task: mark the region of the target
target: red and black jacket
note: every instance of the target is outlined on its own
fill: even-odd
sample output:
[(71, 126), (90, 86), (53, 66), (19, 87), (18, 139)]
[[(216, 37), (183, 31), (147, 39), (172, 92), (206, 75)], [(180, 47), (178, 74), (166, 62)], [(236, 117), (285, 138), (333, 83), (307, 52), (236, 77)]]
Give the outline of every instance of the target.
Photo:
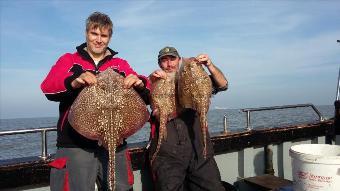
[(41, 84), (41, 88), (43, 92), (49, 100), (60, 102), (59, 107), (59, 118), (57, 126), (58, 128), (57, 147), (72, 147), (93, 148), (97, 146), (97, 141), (90, 140), (77, 133), (70, 125), (67, 119), (68, 112), (75, 99), (82, 89), (83, 88), (73, 89), (71, 85), (71, 82), (83, 73), (87, 71), (97, 74), (109, 68), (111, 68), (121, 75), (125, 77), (131, 74), (135, 74), (142, 80), (146, 87), (142, 90), (136, 90), (146, 103), (147, 105), (149, 102), (149, 87), (150, 85), (148, 80), (145, 76), (139, 75), (134, 71), (126, 61), (120, 58), (113, 57), (118, 53), (108, 48), (111, 54), (107, 56), (99, 62), (97, 66), (95, 64), (93, 60), (85, 49), (87, 44), (85, 43), (77, 47), (77, 52), (73, 53), (67, 53), (60, 57), (58, 61), (52, 67), (46, 78)]

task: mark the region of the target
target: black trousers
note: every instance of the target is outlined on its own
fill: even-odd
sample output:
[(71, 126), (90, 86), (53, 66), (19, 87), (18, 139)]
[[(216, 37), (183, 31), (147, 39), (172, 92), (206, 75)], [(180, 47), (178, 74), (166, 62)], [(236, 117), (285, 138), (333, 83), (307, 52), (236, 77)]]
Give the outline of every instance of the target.
[[(158, 154), (151, 167), (152, 172), (154, 176), (154, 183), (157, 191), (184, 191), (188, 190), (197, 191), (204, 190), (219, 191), (224, 190), (221, 180), (220, 174), (213, 154), (213, 148), (209, 136), (207, 136), (207, 158), (203, 157), (202, 135), (197, 114), (193, 111), (189, 110), (178, 117), (168, 122), (167, 127), (167, 139), (163, 141)], [(156, 136), (151, 140), (150, 155), (152, 155), (155, 150), (157, 144), (158, 136)]]

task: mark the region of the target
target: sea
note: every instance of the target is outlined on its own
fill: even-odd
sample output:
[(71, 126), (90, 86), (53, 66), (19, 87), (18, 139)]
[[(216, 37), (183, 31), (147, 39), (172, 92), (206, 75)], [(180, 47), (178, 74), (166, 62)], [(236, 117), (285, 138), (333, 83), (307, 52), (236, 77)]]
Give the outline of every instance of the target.
[[(316, 122), (318, 121), (318, 117), (311, 107), (305, 107), (303, 108), (279, 109), (280, 110), (261, 111), (251, 112), (251, 128), (255, 129), (266, 128), (278, 128), (289, 125), (296, 125)], [(0, 136), (0, 161), (16, 158), (35, 156), (41, 155), (41, 133), (34, 133), (32, 134), (26, 134), (14, 135)], [(224, 115), (227, 119), (227, 131), (232, 132), (236, 132), (245, 131), (246, 125), (246, 114), (239, 109), (214, 108), (208, 111), (208, 127), (210, 133), (217, 134), (224, 131)], [(28, 118), (6, 119), (0, 119), (0, 131), (27, 129), (50, 127), (55, 127), (58, 119), (57, 117), (43, 117), (39, 118)], [(148, 123), (136, 133), (127, 139), (128, 143), (135, 143), (149, 140), (150, 126)], [(329, 119), (334, 117), (334, 106), (330, 105), (321, 105), (316, 107), (325, 119)], [(52, 131), (47, 133), (48, 153), (54, 153), (56, 149), (56, 132)]]

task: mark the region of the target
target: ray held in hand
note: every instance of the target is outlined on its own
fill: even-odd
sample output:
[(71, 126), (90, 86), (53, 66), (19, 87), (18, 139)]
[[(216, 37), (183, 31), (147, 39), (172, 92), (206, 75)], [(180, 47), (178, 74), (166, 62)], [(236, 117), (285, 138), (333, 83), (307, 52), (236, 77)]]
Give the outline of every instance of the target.
[(163, 140), (166, 140), (167, 136), (166, 123), (171, 119), (175, 117), (178, 111), (178, 103), (176, 93), (177, 95), (176, 83), (177, 79), (176, 78), (176, 73), (171, 73), (167, 79), (159, 79), (152, 84), (151, 93), (151, 107), (154, 112), (157, 112), (157, 116), (160, 123), (159, 132), (159, 137), (156, 151), (153, 155), (151, 159), (151, 164), (156, 156)]
[(197, 111), (200, 121), (202, 130), (203, 138), (203, 156), (206, 157), (206, 134), (208, 130), (207, 115), (208, 109), (209, 111), (210, 100), (212, 93), (212, 84), (211, 80), (209, 76), (203, 68), (201, 64), (199, 64), (197, 58), (182, 58), (183, 60), (179, 72), (178, 88), (180, 105), (184, 108), (191, 108)]
[(143, 126), (150, 117), (145, 104), (138, 94), (136, 93), (134, 89), (124, 89), (123, 84), (124, 77), (118, 74), (111, 69), (108, 69), (99, 74), (97, 78), (98, 82), (94, 85), (85, 87), (81, 92), (71, 107), (68, 117), (70, 123), (75, 130), (88, 139), (96, 140), (106, 148), (109, 152), (109, 177), (112, 187), (110, 188), (114, 188), (115, 151), (117, 146), (121, 143), (123, 139), (133, 134)]

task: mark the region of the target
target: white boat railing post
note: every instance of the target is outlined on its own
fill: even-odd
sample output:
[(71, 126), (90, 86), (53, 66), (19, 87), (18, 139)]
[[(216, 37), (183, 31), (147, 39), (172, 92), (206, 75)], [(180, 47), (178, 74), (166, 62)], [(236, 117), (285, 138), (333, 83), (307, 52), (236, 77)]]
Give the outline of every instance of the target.
[(47, 149), (47, 139), (46, 132), (47, 134), (46, 130), (42, 130), (41, 133), (41, 142), (42, 140), (41, 144), (42, 144), (41, 150), (41, 154), (40, 158), (43, 158), (41, 159), (46, 160), (48, 158)]
[(319, 120), (320, 121), (324, 121), (325, 119), (317, 108), (312, 104), (306, 104), (307, 107), (311, 107), (318, 116)]
[(223, 134), (227, 134), (228, 125), (227, 120), (227, 114), (225, 114), (224, 117), (224, 129)]
[(246, 130), (248, 131), (252, 130), (250, 122), (250, 111), (247, 111), (247, 115), (246, 113), (247, 117), (247, 123)]

